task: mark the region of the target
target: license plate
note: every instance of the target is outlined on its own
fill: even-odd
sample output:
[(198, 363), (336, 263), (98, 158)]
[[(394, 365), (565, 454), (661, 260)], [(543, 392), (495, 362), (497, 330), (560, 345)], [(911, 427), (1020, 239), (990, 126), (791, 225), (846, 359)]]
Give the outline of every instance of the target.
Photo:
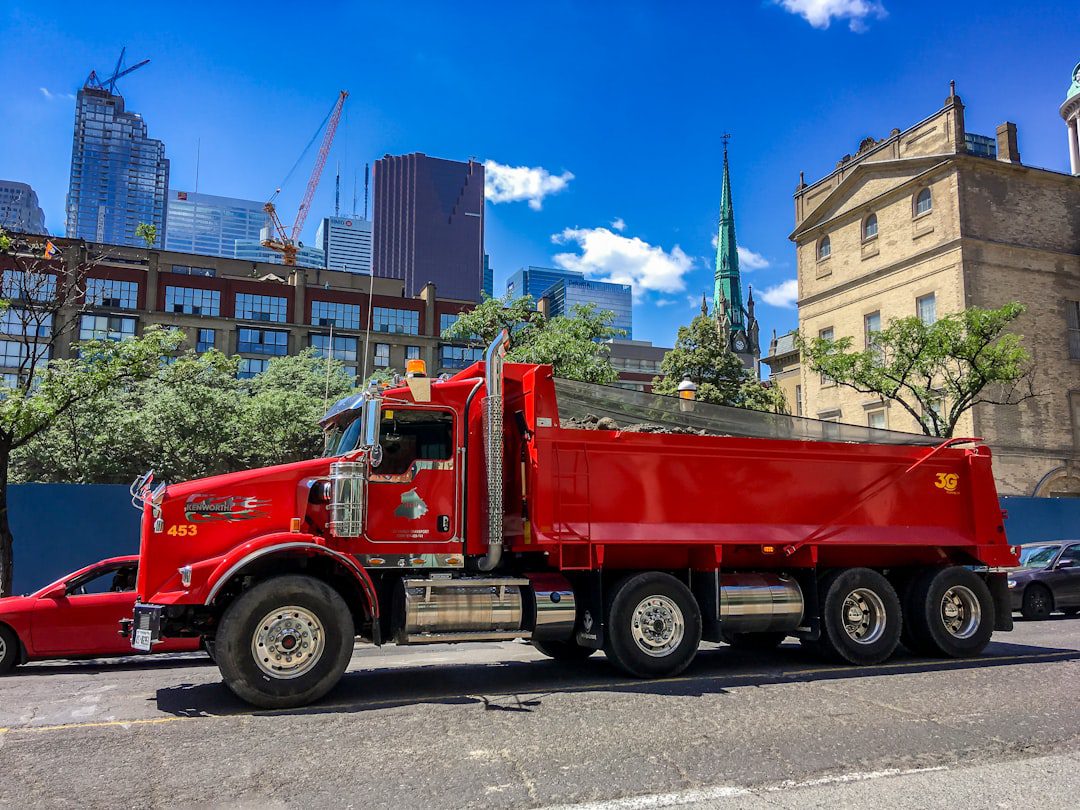
[(150, 630), (139, 629), (135, 630), (132, 644), (133, 648), (143, 651), (150, 651), (152, 646), (152, 635)]

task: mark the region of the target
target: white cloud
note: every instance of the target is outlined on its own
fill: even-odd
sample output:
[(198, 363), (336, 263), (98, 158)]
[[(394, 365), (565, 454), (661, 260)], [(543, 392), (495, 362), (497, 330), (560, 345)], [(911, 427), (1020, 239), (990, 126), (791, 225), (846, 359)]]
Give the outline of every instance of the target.
[(742, 246), (738, 246), (737, 251), (739, 260), (740, 268), (751, 270), (765, 269), (770, 265), (769, 261), (761, 254)]
[(665, 307), (670, 306), (676, 303), (675, 299), (670, 299), (660, 298), (654, 302), (654, 306), (659, 307)]
[(612, 221), (611, 226), (614, 230), (621, 232), (625, 230), (626, 226), (625, 221), (621, 217), (617, 217), (616, 219)]
[(627, 237), (603, 227), (588, 229), (568, 228), (552, 236), (553, 244), (572, 245), (578, 252), (558, 253), (553, 260), (564, 269), (579, 271), (599, 280), (632, 285), (635, 297), (641, 297), (645, 292), (674, 293), (685, 289), (684, 275), (693, 267), (693, 260), (677, 244), (668, 252), (637, 237)]
[(795, 308), (798, 297), (798, 284), (797, 279), (789, 279), (777, 285), (765, 289), (761, 295), (762, 299), (767, 303), (773, 306), (787, 309)]
[(38, 87), (43, 96), (50, 102), (56, 100), (74, 100), (75, 98), (74, 94), (68, 93), (55, 93), (44, 87)]
[(560, 192), (565, 189), (574, 176), (571, 172), (565, 171), (560, 175), (554, 175), (544, 168), (523, 166), (515, 167), (504, 165), (488, 159), (484, 164), (485, 168), (485, 195), (487, 200), (494, 204), (527, 200), (530, 208), (537, 210), (541, 209), (543, 200), (546, 196)]
[(882, 3), (875, 0), (773, 0), (789, 12), (801, 16), (814, 28), (827, 29), (833, 20), (847, 20), (852, 31), (861, 32), (866, 30), (866, 21), (871, 17), (881, 19), (887, 16), (887, 12)]

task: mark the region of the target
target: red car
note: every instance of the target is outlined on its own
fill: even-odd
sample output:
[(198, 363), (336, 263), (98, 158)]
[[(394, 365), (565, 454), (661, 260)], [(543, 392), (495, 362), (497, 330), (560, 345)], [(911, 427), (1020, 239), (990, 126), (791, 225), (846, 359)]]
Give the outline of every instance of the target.
[[(125, 656), (134, 654), (129, 640), (118, 634), (121, 619), (131, 618), (134, 606), (138, 556), (122, 556), (108, 559), (83, 568), (27, 596), (0, 599), (0, 675), (31, 659)], [(154, 653), (195, 651), (201, 646), (198, 638), (167, 639), (154, 646)]]

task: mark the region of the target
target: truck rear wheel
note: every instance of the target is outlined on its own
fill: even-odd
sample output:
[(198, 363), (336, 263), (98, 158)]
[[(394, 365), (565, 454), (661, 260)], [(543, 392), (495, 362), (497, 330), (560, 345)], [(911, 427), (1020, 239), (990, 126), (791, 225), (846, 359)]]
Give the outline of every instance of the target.
[(988, 587), (982, 578), (966, 568), (954, 566), (926, 571), (913, 581), (907, 592), (904, 607), (904, 644), (913, 652), (925, 655), (952, 657), (961, 657), (979, 654), (990, 641), (995, 621), (993, 600)]
[(821, 612), (821, 637), (815, 646), (822, 654), (831, 659), (857, 665), (872, 665), (886, 660), (894, 651), (899, 641), (902, 614), (899, 599), (893, 587), (884, 576), (868, 568), (852, 568), (838, 571), (826, 577), (819, 588), (824, 595)]
[(223, 614), (215, 639), (214, 654), (226, 685), (240, 698), (261, 708), (291, 708), (308, 704), (323, 696), (335, 686), (348, 665), (354, 646), (354, 628), (351, 613), (340, 595), (324, 582), (307, 576), (289, 575), (273, 578), (257, 584), (234, 601)]
[(595, 648), (585, 647), (573, 641), (549, 640), (539, 641), (535, 640), (531, 643), (538, 652), (556, 661), (569, 663), (584, 661), (596, 652)]
[(643, 678), (675, 675), (685, 669), (695, 656), (701, 639), (702, 625), (700, 610), (692, 594), (684, 584), (666, 573), (647, 572), (628, 577), (614, 587), (607, 603), (605, 654), (618, 668), (630, 675)]

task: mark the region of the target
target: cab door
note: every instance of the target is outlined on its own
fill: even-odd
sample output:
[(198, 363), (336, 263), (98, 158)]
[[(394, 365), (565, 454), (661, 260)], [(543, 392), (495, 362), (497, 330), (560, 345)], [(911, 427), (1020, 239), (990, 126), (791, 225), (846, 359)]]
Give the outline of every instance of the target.
[[(432, 407), (383, 407), (380, 435), (381, 461), (372, 467), (368, 481), (365, 539), (373, 544), (406, 544), (412, 548), (429, 543), (460, 544), (460, 460), (455, 439), (455, 415), (451, 409)], [(445, 552), (460, 552), (460, 547), (454, 546)]]

